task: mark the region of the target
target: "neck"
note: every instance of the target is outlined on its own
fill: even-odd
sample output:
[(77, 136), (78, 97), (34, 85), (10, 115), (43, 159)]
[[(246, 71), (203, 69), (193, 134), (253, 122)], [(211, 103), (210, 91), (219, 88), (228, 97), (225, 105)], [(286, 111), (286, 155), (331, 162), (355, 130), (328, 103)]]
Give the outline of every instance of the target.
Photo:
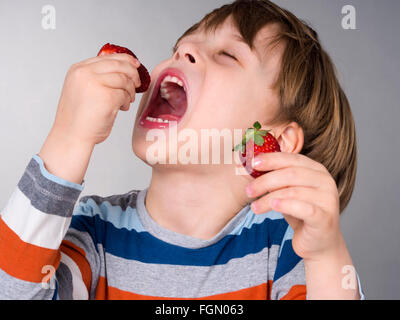
[(210, 239), (220, 232), (227, 223), (248, 203), (248, 199), (245, 194), (245, 187), (248, 181), (242, 177), (238, 176), (228, 179), (224, 173), (220, 171), (216, 174), (215, 170), (210, 170), (208, 174), (204, 173), (193, 172), (165, 169), (159, 169), (153, 168), (153, 173), (150, 185), (147, 192), (146, 199), (146, 208), (153, 220), (166, 229), (182, 234), (196, 238), (206, 240)]

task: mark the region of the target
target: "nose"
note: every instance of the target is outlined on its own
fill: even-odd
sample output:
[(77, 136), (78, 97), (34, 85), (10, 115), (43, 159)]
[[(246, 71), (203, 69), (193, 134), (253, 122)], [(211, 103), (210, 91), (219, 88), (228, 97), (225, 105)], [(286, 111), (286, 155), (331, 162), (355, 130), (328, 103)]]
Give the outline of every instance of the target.
[(174, 59), (174, 60), (178, 60), (183, 59), (193, 64), (197, 63), (199, 60), (199, 56), (196, 50), (192, 45), (187, 43), (188, 44), (184, 44), (180, 45), (175, 54)]

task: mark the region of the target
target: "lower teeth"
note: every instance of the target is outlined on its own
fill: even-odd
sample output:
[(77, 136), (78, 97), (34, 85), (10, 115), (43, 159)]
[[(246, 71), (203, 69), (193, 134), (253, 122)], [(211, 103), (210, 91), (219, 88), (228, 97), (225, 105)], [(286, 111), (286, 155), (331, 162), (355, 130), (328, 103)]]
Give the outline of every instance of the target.
[(169, 121), (168, 120), (164, 120), (160, 118), (156, 118), (148, 117), (145, 119), (151, 122), (165, 123), (169, 123)]

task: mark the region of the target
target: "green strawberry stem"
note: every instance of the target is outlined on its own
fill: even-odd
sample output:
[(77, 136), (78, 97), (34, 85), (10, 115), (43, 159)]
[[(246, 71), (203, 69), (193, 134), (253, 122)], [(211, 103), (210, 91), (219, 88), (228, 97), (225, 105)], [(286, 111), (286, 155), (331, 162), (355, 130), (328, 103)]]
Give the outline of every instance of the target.
[(261, 125), (258, 121), (254, 123), (253, 128), (248, 128), (241, 143), (241, 144), (236, 145), (233, 151), (239, 151), (239, 150), (243, 153), (245, 152), (247, 143), (251, 140), (253, 140), (255, 144), (259, 146), (263, 146), (264, 142), (264, 138), (268, 133), (268, 131), (264, 130), (260, 130), (262, 126)]

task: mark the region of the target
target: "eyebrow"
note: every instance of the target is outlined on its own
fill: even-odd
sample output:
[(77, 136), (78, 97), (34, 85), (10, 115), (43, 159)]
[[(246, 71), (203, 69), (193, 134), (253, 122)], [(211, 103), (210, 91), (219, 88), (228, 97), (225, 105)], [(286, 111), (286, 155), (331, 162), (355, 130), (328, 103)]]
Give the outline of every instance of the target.
[(246, 44), (246, 46), (248, 46), (250, 48), (247, 43), (243, 38), (241, 35), (237, 34), (232, 34), (230, 35), (232, 39), (238, 42), (240, 42)]
[(259, 54), (255, 47), (253, 50), (243, 38), (241, 35), (237, 34), (231, 34), (231, 37), (234, 41), (245, 44), (247, 48), (248, 48), (252, 55), (253, 54), (255, 56), (259, 63), (261, 63), (261, 59)]
[[(230, 34), (230, 37), (237, 42), (243, 43), (246, 44), (247, 48), (248, 46), (250, 50), (251, 49), (243, 38), (243, 37), (237, 34)], [(172, 51), (174, 54), (177, 50), (177, 49), (179, 42), (183, 40), (185, 38), (183, 38), (179, 40), (172, 49)], [(191, 35), (189, 35), (185, 37), (189, 37)]]
[[(240, 34), (230, 34), (230, 38), (236, 42), (242, 43), (245, 44), (248, 49), (252, 52), (259, 62), (261, 62), (259, 55), (257, 52), (254, 52)], [(178, 41), (172, 49), (172, 53), (175, 54), (177, 50), (179, 42), (183, 40), (185, 38), (183, 38)], [(189, 34), (187, 37), (190, 36)]]

